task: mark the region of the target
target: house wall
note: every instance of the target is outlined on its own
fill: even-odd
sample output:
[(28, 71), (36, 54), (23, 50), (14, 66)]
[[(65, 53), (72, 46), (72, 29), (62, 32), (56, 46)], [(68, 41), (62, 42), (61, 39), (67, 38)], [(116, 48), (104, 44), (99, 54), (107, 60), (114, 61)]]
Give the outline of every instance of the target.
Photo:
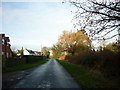
[(0, 54), (5, 55), (7, 58), (12, 56), (12, 52), (10, 46), (11, 45), (7, 42), (10, 42), (9, 37), (5, 37), (5, 34), (0, 34)]
[(28, 51), (25, 49), (24, 51), (24, 55), (30, 55)]

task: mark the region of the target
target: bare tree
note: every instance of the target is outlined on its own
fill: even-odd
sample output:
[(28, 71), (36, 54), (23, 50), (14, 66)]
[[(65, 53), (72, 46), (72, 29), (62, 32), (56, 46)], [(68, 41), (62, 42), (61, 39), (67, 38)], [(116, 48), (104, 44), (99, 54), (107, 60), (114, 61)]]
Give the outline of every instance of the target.
[[(75, 25), (79, 25), (81, 28), (82, 29), (89, 30), (90, 36), (94, 40), (103, 40), (101, 39), (107, 40), (117, 36), (119, 37), (120, 35), (120, 0), (110, 0), (112, 1), (108, 0), (69, 0), (69, 2), (73, 5), (77, 7), (77, 12), (76, 10), (75, 15), (73, 19), (76, 22)], [(108, 34), (112, 32), (113, 32), (115, 33), (111, 35)], [(114, 32), (116, 29), (117, 33)], [(119, 38), (118, 39), (119, 41)]]

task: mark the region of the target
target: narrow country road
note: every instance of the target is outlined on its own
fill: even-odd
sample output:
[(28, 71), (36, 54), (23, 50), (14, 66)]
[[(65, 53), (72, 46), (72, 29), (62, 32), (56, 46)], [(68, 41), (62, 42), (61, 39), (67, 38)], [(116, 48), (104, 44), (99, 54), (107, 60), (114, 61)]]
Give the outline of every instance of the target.
[(50, 60), (46, 63), (38, 67), (32, 71), (31, 72), (31, 73), (27, 75), (21, 80), (17, 83), (10, 87), (13, 88), (80, 88), (79, 86), (73, 79), (65, 69), (54, 59), (48, 59)]

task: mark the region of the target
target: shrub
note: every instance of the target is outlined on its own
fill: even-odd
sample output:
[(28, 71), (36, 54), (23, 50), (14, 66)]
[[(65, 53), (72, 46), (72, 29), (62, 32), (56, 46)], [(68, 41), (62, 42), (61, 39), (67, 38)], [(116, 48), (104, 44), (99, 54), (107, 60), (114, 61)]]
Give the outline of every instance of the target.
[(26, 63), (26, 59), (25, 58), (15, 57), (11, 57), (6, 60), (6, 65), (7, 67), (16, 66), (21, 64), (25, 64)]
[(85, 66), (95, 70), (96, 69), (100, 71), (100, 72), (104, 74), (104, 76), (114, 78), (119, 77), (120, 72), (119, 65), (119, 57), (120, 59), (119, 53), (114, 52), (107, 49), (103, 49), (105, 50), (94, 52), (96, 51), (82, 51), (84, 52), (77, 54), (79, 55), (70, 56), (72, 55), (66, 56), (66, 60), (70, 62), (71, 63), (84, 65)]
[(84, 56), (84, 60), (83, 58), (82, 61), (83, 65), (85, 65), (89, 67), (94, 67), (95, 66), (95, 62), (97, 59), (97, 58), (94, 52), (91, 52), (87, 53), (85, 57)]
[(107, 50), (102, 50), (104, 51), (100, 52), (98, 56), (100, 61), (98, 61), (102, 63), (101, 64), (99, 68), (101, 71), (102, 72), (103, 72), (105, 76), (110, 77), (119, 77), (120, 70), (119, 67), (119, 54), (117, 53), (115, 53), (111, 51)]
[(77, 64), (81, 64), (89, 67), (94, 67), (95, 65), (96, 59), (97, 61), (97, 56), (95, 52), (93, 51), (83, 51), (83, 52), (78, 54), (78, 55), (71, 56), (67, 56), (66, 58), (69, 62)]
[(18, 65), (30, 63), (37, 62), (41, 60), (46, 58), (47, 57), (37, 56), (32, 56), (26, 55), (22, 57), (11, 57), (4, 60), (3, 58), (3, 63), (4, 65), (2, 66), (8, 67), (17, 66)]

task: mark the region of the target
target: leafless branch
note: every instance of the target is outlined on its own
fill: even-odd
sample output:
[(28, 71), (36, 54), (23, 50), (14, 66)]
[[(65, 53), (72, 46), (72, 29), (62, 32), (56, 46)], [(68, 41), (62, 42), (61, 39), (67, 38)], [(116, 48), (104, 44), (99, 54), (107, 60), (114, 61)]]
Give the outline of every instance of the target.
[[(93, 37), (97, 34), (107, 31), (105, 34), (101, 35), (101, 37), (105, 37), (107, 35), (111, 32), (115, 30), (119, 30), (120, 29), (119, 25), (120, 27), (120, 1), (118, 0), (112, 2), (108, 1), (104, 1), (104, 0), (102, 2), (95, 0), (87, 0), (87, 2), (80, 1), (76, 0), (76, 1), (69, 0), (70, 3), (76, 7), (77, 7), (78, 10), (77, 11), (75, 14), (76, 14), (74, 18), (77, 22), (75, 23), (80, 26), (82, 27), (80, 28), (85, 28), (89, 29), (90, 33), (90, 36)], [(118, 35), (119, 37), (120, 35), (120, 34), (117, 34), (112, 36), (108, 38), (105, 39), (110, 39)]]

